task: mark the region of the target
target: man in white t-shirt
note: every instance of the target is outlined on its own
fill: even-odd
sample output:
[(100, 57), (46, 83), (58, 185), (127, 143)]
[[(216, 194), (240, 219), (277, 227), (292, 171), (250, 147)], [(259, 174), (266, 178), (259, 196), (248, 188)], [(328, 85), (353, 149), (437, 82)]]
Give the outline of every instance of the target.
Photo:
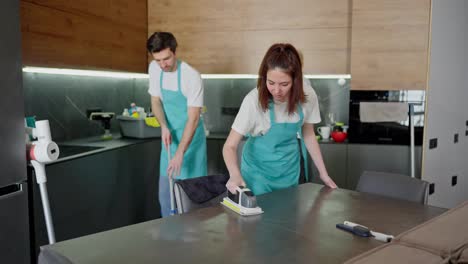
[(149, 66), (149, 93), (151, 97), (152, 110), (161, 125), (162, 141), (162, 147), (160, 161), (159, 199), (161, 207), (161, 213), (163, 217), (176, 212), (171, 207), (169, 181), (168, 177), (183, 179), (205, 176), (207, 172), (206, 138), (204, 133), (203, 122), (200, 116), (203, 105), (203, 85), (200, 74), (188, 64), (176, 59), (177, 42), (173, 34), (166, 32), (156, 32), (147, 40), (147, 50), (154, 59)]

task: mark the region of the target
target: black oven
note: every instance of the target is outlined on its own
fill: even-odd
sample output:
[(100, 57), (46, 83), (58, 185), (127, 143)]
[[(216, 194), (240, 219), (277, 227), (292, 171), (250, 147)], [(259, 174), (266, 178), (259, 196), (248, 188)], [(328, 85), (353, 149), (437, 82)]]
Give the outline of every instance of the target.
[(413, 91), (399, 90), (395, 91), (350, 91), (349, 116), (348, 143), (378, 144), (399, 145), (410, 145), (410, 117), (406, 121), (398, 122), (361, 122), (360, 113), (360, 103), (365, 102), (405, 102), (413, 105), (415, 114), (414, 117), (415, 145), (421, 145), (423, 140), (424, 118), (424, 111), (425, 95), (424, 91)]

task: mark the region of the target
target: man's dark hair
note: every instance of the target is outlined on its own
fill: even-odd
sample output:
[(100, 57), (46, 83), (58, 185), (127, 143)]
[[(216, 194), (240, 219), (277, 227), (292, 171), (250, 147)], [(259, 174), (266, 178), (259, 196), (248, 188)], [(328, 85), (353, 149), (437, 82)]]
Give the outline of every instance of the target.
[(173, 34), (169, 32), (156, 32), (151, 35), (147, 41), (147, 48), (148, 52), (152, 53), (159, 52), (167, 48), (171, 48), (169, 49), (174, 53), (176, 52), (177, 42)]

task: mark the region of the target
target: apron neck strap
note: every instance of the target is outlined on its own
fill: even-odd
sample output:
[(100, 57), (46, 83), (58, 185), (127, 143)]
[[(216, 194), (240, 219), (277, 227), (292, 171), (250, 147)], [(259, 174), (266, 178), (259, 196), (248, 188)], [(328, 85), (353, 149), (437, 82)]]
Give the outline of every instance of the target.
[[(177, 60), (177, 69), (176, 67), (177, 75), (177, 85), (178, 87), (177, 89), (180, 93), (181, 91), (181, 61), (179, 60)], [(160, 88), (163, 89), (163, 80), (164, 72), (161, 68), (160, 77)]]

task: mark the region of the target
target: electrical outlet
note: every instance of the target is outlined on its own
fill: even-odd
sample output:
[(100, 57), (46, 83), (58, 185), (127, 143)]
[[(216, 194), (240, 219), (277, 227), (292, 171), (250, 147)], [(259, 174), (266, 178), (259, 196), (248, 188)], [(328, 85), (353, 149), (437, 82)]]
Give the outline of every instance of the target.
[(435, 184), (433, 183), (432, 182), (429, 186), (429, 195), (433, 194), (435, 191)]
[(454, 135), (454, 143), (458, 143), (459, 134), (457, 133), (455, 134)]
[(432, 138), (434, 139), (430, 139), (429, 144), (429, 149), (433, 149), (437, 147), (437, 138)]
[(455, 175), (456, 176), (452, 176), (452, 184), (451, 182), (452, 186), (455, 186), (457, 183), (457, 176)]

